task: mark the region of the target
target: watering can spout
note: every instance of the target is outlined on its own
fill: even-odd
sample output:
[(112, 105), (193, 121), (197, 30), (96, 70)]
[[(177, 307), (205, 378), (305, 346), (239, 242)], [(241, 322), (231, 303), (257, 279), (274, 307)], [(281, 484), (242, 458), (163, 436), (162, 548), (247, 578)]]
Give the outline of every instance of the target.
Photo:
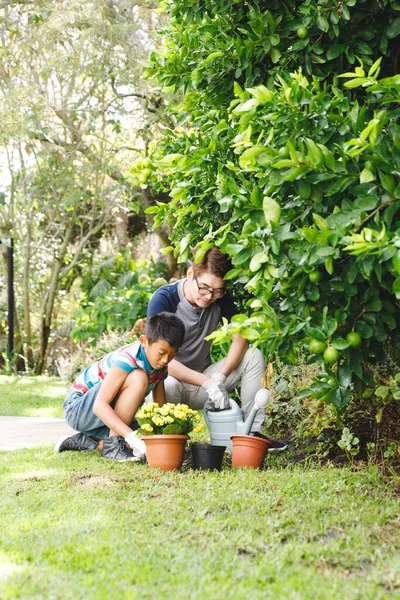
[(259, 409), (265, 409), (271, 398), (270, 393), (268, 389), (260, 389), (257, 393), (255, 399), (254, 405), (245, 421), (237, 424), (238, 433), (245, 435), (249, 434), (255, 418)]

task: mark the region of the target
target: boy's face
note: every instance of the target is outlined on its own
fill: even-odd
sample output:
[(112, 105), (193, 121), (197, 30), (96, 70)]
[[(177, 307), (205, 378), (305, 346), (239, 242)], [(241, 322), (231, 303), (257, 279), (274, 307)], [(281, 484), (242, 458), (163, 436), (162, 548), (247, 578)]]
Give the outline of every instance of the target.
[(144, 349), (148, 361), (153, 369), (160, 369), (166, 366), (175, 356), (178, 350), (177, 348), (171, 346), (167, 341), (160, 339), (150, 344), (145, 334), (140, 337), (140, 342)]

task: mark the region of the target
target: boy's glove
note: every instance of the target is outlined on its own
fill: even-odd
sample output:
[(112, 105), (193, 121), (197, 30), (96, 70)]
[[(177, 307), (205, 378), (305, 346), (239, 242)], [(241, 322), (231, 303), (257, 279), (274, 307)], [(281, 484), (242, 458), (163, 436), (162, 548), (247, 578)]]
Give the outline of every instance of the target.
[(138, 438), (134, 432), (129, 432), (125, 438), (126, 442), (132, 450), (133, 454), (143, 462), (147, 461), (146, 460), (146, 447), (144, 441)]
[(206, 409), (209, 410), (224, 410), (230, 408), (229, 396), (228, 392), (221, 382), (218, 381), (214, 378), (212, 378), (203, 383), (201, 387), (205, 390), (209, 398), (206, 404), (207, 404)]

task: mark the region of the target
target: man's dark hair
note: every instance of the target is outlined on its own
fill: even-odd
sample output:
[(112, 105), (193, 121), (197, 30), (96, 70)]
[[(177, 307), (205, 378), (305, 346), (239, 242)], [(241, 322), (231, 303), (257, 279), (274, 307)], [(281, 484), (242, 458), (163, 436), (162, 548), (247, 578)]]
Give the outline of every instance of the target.
[(153, 315), (147, 319), (144, 331), (150, 345), (158, 340), (167, 341), (172, 348), (179, 348), (183, 343), (185, 335), (185, 328), (181, 319), (172, 313), (164, 311)]
[(206, 272), (221, 278), (223, 279), (228, 271), (232, 269), (232, 265), (227, 255), (222, 253), (219, 248), (213, 247), (207, 252), (199, 262), (193, 264), (192, 266), (195, 276), (198, 276), (202, 273)]

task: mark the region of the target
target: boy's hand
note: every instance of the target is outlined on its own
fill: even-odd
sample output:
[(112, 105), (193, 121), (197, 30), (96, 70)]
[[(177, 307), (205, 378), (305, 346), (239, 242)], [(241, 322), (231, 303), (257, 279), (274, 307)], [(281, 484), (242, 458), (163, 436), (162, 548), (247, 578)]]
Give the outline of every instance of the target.
[(230, 407), (229, 399), (229, 395), (226, 389), (221, 382), (217, 381), (213, 378), (212, 378), (203, 383), (201, 387), (205, 390), (209, 398), (213, 403), (216, 410), (223, 410)]
[(130, 432), (125, 436), (125, 440), (131, 449), (134, 455), (139, 458), (143, 463), (146, 458), (146, 447), (144, 441), (140, 439), (136, 436), (134, 432)]

